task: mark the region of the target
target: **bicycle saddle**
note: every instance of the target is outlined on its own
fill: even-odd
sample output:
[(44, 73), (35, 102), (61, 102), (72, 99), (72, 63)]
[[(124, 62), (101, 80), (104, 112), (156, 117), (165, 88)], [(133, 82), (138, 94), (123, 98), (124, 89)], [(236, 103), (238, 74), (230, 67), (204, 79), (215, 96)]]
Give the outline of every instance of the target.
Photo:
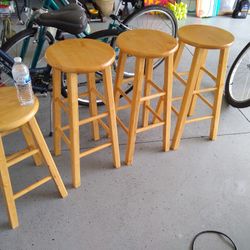
[(36, 22), (38, 25), (50, 27), (54, 27), (63, 31), (76, 35), (84, 31), (87, 25), (87, 17), (84, 10), (79, 5), (75, 4), (70, 4), (66, 6), (61, 8), (60, 10), (52, 11), (47, 12), (40, 15), (36, 18)]

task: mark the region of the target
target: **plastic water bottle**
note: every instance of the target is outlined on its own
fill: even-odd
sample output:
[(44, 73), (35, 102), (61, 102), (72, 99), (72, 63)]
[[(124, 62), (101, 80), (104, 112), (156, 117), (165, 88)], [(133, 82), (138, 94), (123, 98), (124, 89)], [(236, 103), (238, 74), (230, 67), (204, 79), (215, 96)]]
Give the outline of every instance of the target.
[(31, 83), (31, 80), (28, 67), (23, 63), (22, 62), (22, 58), (18, 57), (16, 57), (15, 56), (14, 61), (15, 62), (12, 69), (12, 75), (15, 82), (15, 85), (17, 90), (17, 94), (19, 101), (21, 105), (30, 105), (34, 103), (34, 96)]

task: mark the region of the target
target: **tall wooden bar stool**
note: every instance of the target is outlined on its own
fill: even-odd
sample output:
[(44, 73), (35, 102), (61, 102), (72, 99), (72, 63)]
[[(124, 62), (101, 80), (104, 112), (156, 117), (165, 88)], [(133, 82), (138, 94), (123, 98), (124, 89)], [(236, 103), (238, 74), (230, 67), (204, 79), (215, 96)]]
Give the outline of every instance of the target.
[[(185, 90), (179, 113), (174, 107), (173, 109), (178, 116), (178, 118), (171, 146), (172, 149), (177, 149), (184, 130), (185, 124), (196, 122), (208, 119), (211, 119), (210, 134), (210, 139), (215, 140), (217, 136), (219, 122), (224, 84), (229, 48), (234, 40), (234, 36), (230, 33), (220, 28), (206, 25), (188, 25), (179, 29), (178, 33), (179, 41), (179, 47), (174, 60), (174, 75), (179, 81), (185, 85)], [(193, 46), (195, 50), (191, 65), (189, 72), (177, 72), (177, 68), (185, 45)], [(219, 61), (216, 76), (205, 67), (208, 50), (219, 50)], [(212, 111), (210, 115), (203, 116), (191, 119), (186, 118), (194, 114), (197, 98), (200, 98)], [(205, 72), (215, 83), (215, 86), (211, 88), (200, 88), (201, 82), (201, 81)], [(212, 103), (202, 94), (212, 92), (214, 93), (214, 101)], [(183, 77), (186, 73), (188, 75), (187, 82)]]
[[(49, 47), (46, 52), (46, 59), (53, 69), (53, 76), (54, 134), (54, 147), (55, 155), (61, 155), (61, 138), (67, 144), (71, 152), (72, 183), (75, 188), (79, 187), (81, 183), (80, 176), (80, 158), (103, 149), (111, 146), (113, 151), (113, 163), (116, 168), (120, 168), (120, 158), (115, 111), (111, 70), (111, 66), (115, 58), (115, 52), (109, 45), (96, 40), (88, 39), (71, 39), (59, 42)], [(92, 129), (93, 139), (96, 140), (100, 139), (99, 130), (100, 125), (104, 128), (109, 136), (110, 140), (108, 142), (80, 153), (79, 136), (79, 126), (83, 125), (88, 123), (92, 123)], [(87, 74), (87, 92), (79, 94), (83, 97), (89, 96), (90, 103), (89, 107), (90, 117), (79, 121), (78, 99), (78, 74)], [(95, 81), (95, 72), (102, 73), (103, 82), (105, 91), (103, 96), (96, 88)], [(66, 73), (67, 83), (68, 98), (65, 99), (61, 97), (61, 76), (63, 72)], [(99, 114), (96, 102), (97, 96), (105, 103), (107, 111)], [(62, 126), (61, 121), (61, 112), (62, 108), (68, 115), (70, 125)], [(109, 126), (101, 119), (108, 117), (109, 122)], [(66, 136), (65, 132), (68, 129), (70, 133), (70, 137)]]
[[(171, 109), (172, 88), (173, 66), (173, 54), (177, 49), (177, 40), (165, 33), (159, 31), (149, 30), (141, 30), (137, 30), (127, 31), (118, 36), (117, 41), (117, 45), (120, 49), (116, 80), (115, 85), (115, 101), (117, 111), (129, 108), (131, 109), (129, 125), (128, 128), (118, 116), (117, 121), (128, 135), (128, 141), (126, 150), (125, 163), (128, 165), (132, 164), (135, 147), (136, 134), (159, 126), (163, 126), (163, 150), (165, 151), (169, 150), (170, 137)], [(135, 73), (133, 81), (133, 91), (132, 100), (122, 89), (122, 85), (127, 82), (127, 79), (123, 77), (127, 56), (134, 56), (136, 60), (135, 67)], [(156, 83), (153, 82), (153, 61), (158, 58), (164, 58), (164, 79), (163, 88), (159, 87)], [(156, 98), (162, 98), (164, 101), (164, 111), (162, 117), (157, 114), (151, 104), (151, 100)], [(138, 128), (138, 122), (141, 103), (143, 106), (142, 117), (143, 122), (142, 127)], [(150, 113), (158, 118), (160, 122), (156, 124), (149, 123), (149, 117)], [(119, 98), (121, 94), (129, 104), (125, 105), (119, 105)], [(143, 81), (144, 83), (144, 93), (143, 90)]]
[[(20, 106), (17, 96), (15, 88), (7, 87), (2, 87), (0, 90), (0, 107), (1, 105), (0, 114), (0, 185), (2, 188), (4, 197), (6, 201), (9, 219), (12, 228), (16, 228), (19, 224), (15, 202), (16, 199), (24, 195), (30, 191), (47, 182), (53, 179), (62, 197), (67, 197), (67, 192), (58, 171), (51, 155), (42, 134), (35, 118), (35, 115), (38, 109), (39, 105), (37, 98), (35, 98), (34, 105), (24, 106)], [(41, 155), (43, 160), (48, 166), (50, 175), (40, 180), (26, 188), (14, 194), (12, 188), (9, 172), (8, 168), (32, 155), (37, 165), (41, 163)], [(5, 153), (2, 138), (7, 135), (16, 131), (21, 129), (27, 142), (27, 148), (6, 157)]]

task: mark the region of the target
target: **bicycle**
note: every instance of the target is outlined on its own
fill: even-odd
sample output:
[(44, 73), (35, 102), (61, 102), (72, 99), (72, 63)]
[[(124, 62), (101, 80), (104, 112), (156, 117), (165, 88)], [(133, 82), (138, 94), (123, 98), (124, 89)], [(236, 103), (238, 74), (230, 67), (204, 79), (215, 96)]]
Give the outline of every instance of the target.
[[(78, 5), (74, 4), (67, 5), (67, 6), (60, 9), (56, 2), (53, 0), (45, 0), (41, 9), (35, 11), (27, 25), (26, 29), (16, 34), (2, 46), (2, 50), (9, 53), (12, 57), (21, 56), (25, 64), (29, 66), (32, 72), (36, 72), (33, 75), (33, 86), (34, 92), (38, 92), (46, 95), (51, 89), (49, 73), (50, 69), (47, 65), (44, 59), (44, 53), (47, 47), (55, 42), (55, 40), (59, 40), (63, 39), (60, 32), (65, 31), (74, 35), (79, 38), (87, 38), (98, 39), (108, 43), (115, 48), (115, 38), (122, 32), (128, 29), (139, 28), (148, 28), (162, 30), (176, 37), (177, 24), (176, 20), (171, 11), (163, 7), (154, 5), (142, 8), (129, 15), (126, 19), (122, 21), (115, 15), (111, 16), (112, 20), (107, 30), (98, 31), (92, 34), (85, 32), (80, 33), (78, 19), (81, 18), (85, 18), (85, 14), (80, 14), (82, 10)], [(49, 26), (54, 27), (59, 29), (54, 37), (48, 30)], [(132, 90), (133, 84), (129, 80), (127, 86), (124, 91), (127, 93)], [(133, 73), (128, 67), (125, 72), (125, 77), (133, 77)], [(79, 99), (80, 104), (88, 105), (89, 99)], [(62, 93), (63, 96), (67, 96), (65, 84), (63, 84)], [(101, 75), (97, 81), (100, 90), (102, 87)], [(161, 63), (162, 59), (160, 59), (155, 62), (154, 67), (156, 67)], [(61, 4), (68, 4), (68, 1), (60, 0)], [(66, 25), (62, 23), (62, 19), (65, 23), (65, 13), (67, 13)], [(72, 29), (72, 21), (75, 22), (76, 29)], [(74, 12), (79, 14), (69, 15), (69, 12)], [(47, 12), (48, 8), (56, 10), (54, 11)], [(79, 84), (83, 89), (85, 85), (84, 84)], [(102, 104), (101, 101), (97, 100), (98, 104)], [(1, 80), (6, 80), (1, 76)], [(32, 70), (37, 68), (41, 70)], [(116, 66), (114, 65), (114, 71)]]
[(225, 89), (225, 97), (227, 102), (234, 107), (238, 108), (242, 108), (249, 107), (250, 105), (250, 41), (241, 51), (236, 58), (232, 65), (230, 69), (226, 80)]

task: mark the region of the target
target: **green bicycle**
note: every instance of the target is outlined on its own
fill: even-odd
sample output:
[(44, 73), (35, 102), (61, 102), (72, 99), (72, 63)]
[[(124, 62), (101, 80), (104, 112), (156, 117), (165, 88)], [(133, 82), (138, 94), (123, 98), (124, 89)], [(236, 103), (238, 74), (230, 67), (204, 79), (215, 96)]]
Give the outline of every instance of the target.
[[(176, 37), (177, 26), (177, 22), (173, 14), (169, 9), (155, 5), (144, 7), (134, 12), (122, 21), (115, 15), (111, 15), (111, 21), (108, 26), (108, 29), (89, 34), (86, 29), (88, 25), (85, 13), (81, 7), (77, 4), (71, 4), (66, 0), (54, 1), (56, 0), (44, 0), (42, 7), (33, 13), (27, 25), (26, 29), (21, 31), (15, 35), (4, 44), (2, 46), (2, 50), (6, 52), (12, 57), (21, 56), (25, 64), (29, 66), (31, 71), (35, 69), (36, 73), (32, 82), (34, 91), (39, 93), (46, 94), (51, 90), (50, 68), (45, 61), (44, 56), (46, 48), (58, 40), (64, 39), (61, 35), (62, 32), (67, 32), (79, 38), (87, 38), (98, 39), (110, 44), (118, 52), (115, 44), (116, 38), (120, 33), (128, 29), (142, 28), (160, 30)], [(130, 67), (131, 63), (128, 63), (128, 67), (126, 68), (124, 73), (126, 77), (133, 77), (134, 73)], [(133, 89), (132, 81), (128, 83), (124, 90), (127, 93)], [(102, 93), (102, 80), (100, 76), (96, 83), (98, 88)], [(62, 95), (67, 97), (67, 90), (66, 85), (63, 81)], [(85, 80), (80, 77), (79, 84), (79, 88), (85, 88)], [(89, 100), (80, 98), (79, 103), (88, 106)], [(53, 36), (49, 27), (53, 27), (57, 29), (56, 35)], [(162, 60), (161, 59), (154, 61), (154, 67), (158, 66)], [(8, 82), (3, 76), (5, 72), (1, 72), (1, 81)], [(97, 100), (98, 104), (102, 104), (101, 101)], [(114, 65), (114, 73), (116, 66), (116, 62)], [(60, 8), (60, 5), (65, 6)], [(11, 83), (14, 80), (10, 79)]]

